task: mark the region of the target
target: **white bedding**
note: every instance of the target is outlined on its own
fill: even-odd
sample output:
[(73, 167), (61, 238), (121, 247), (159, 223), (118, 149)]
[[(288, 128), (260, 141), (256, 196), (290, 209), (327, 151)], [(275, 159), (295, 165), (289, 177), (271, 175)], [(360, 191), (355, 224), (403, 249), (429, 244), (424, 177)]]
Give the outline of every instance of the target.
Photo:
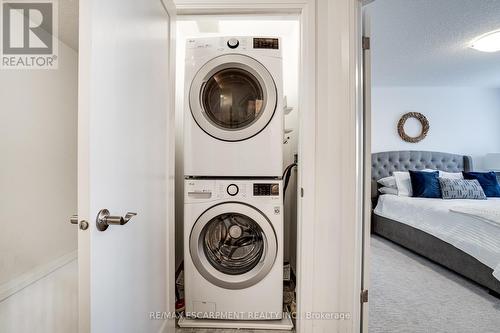
[(450, 211), (459, 207), (472, 207), (476, 209), (495, 210), (500, 206), (500, 198), (488, 198), (488, 200), (449, 200), (407, 197), (392, 195), (380, 195), (375, 211), (377, 215), (403, 223), (428, 233), (450, 244), (467, 253), (494, 270), (493, 275), (500, 281), (500, 225), (489, 223), (477, 217)]
[(482, 206), (478, 207), (474, 205), (462, 205), (464, 206), (451, 207), (450, 211), (458, 213), (477, 218), (484, 221), (488, 223), (492, 223), (496, 225), (500, 226), (500, 205), (489, 207)]

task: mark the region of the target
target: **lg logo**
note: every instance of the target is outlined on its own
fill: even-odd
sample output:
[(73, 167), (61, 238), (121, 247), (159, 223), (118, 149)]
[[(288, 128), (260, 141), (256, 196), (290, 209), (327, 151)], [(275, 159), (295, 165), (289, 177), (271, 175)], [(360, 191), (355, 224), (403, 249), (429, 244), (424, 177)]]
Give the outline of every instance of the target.
[(57, 18), (55, 14), (55, 3), (52, 1), (43, 1), (31, 0), (30, 2), (24, 1), (9, 1), (3, 0), (2, 5), (2, 68), (54, 68), (54, 63), (56, 58), (55, 51), (57, 48), (57, 39), (55, 37)]

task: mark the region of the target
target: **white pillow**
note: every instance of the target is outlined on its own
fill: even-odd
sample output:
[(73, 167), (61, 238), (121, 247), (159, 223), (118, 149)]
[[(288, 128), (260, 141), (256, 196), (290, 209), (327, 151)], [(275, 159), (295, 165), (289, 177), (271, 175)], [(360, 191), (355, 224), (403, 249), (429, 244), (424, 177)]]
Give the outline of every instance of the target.
[(395, 178), (398, 191), (398, 196), (407, 196), (411, 197), (412, 195), (412, 188), (410, 176), (409, 172), (394, 171), (393, 175)]
[(398, 195), (398, 191), (396, 188), (384, 187), (383, 187), (379, 189), (379, 191), (380, 193), (385, 194)]
[(456, 173), (449, 172), (439, 171), (439, 177), (443, 178), (452, 179), (464, 179), (463, 175), (464, 174), (460, 172)]
[[(463, 174), (462, 172), (455, 172), (457, 173), (451, 172), (447, 172), (439, 170), (439, 176), (440, 178), (455, 179), (464, 179)], [(437, 170), (429, 169), (425, 169), (421, 171), (423, 171), (430, 172), (435, 171)]]
[(389, 177), (385, 177), (378, 180), (377, 182), (384, 187), (393, 188), (393, 189), (397, 189), (396, 181), (394, 176), (387, 176)]

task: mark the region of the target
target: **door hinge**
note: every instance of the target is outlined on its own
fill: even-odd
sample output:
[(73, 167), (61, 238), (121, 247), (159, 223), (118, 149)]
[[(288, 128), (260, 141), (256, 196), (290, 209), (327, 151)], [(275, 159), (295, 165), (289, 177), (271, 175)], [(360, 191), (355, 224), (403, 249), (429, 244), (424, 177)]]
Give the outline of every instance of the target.
[(370, 50), (370, 38), (368, 37), (362, 37), (362, 49), (365, 50)]
[(300, 189), (301, 197), (304, 197), (304, 189), (302, 188)]
[(368, 290), (362, 290), (361, 295), (361, 303), (367, 303), (368, 301)]

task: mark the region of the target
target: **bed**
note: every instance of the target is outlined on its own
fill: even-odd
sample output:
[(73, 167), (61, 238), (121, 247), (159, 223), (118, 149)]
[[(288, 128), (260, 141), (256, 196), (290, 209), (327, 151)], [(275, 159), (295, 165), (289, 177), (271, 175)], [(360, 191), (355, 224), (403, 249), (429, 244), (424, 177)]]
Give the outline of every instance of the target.
[[(500, 295), (500, 226), (452, 212), (453, 207), (458, 205), (467, 204), (469, 200), (448, 200), (400, 197), (388, 194), (379, 196), (377, 180), (389, 176), (395, 171), (434, 169), (449, 172), (472, 171), (472, 159), (468, 156), (437, 152), (415, 151), (392, 151), (372, 154), (372, 200), (374, 208), (372, 218), (372, 232), (417, 253), (470, 279), (486, 287), (495, 295)], [(490, 198), (484, 205), (500, 205), (500, 199)]]

